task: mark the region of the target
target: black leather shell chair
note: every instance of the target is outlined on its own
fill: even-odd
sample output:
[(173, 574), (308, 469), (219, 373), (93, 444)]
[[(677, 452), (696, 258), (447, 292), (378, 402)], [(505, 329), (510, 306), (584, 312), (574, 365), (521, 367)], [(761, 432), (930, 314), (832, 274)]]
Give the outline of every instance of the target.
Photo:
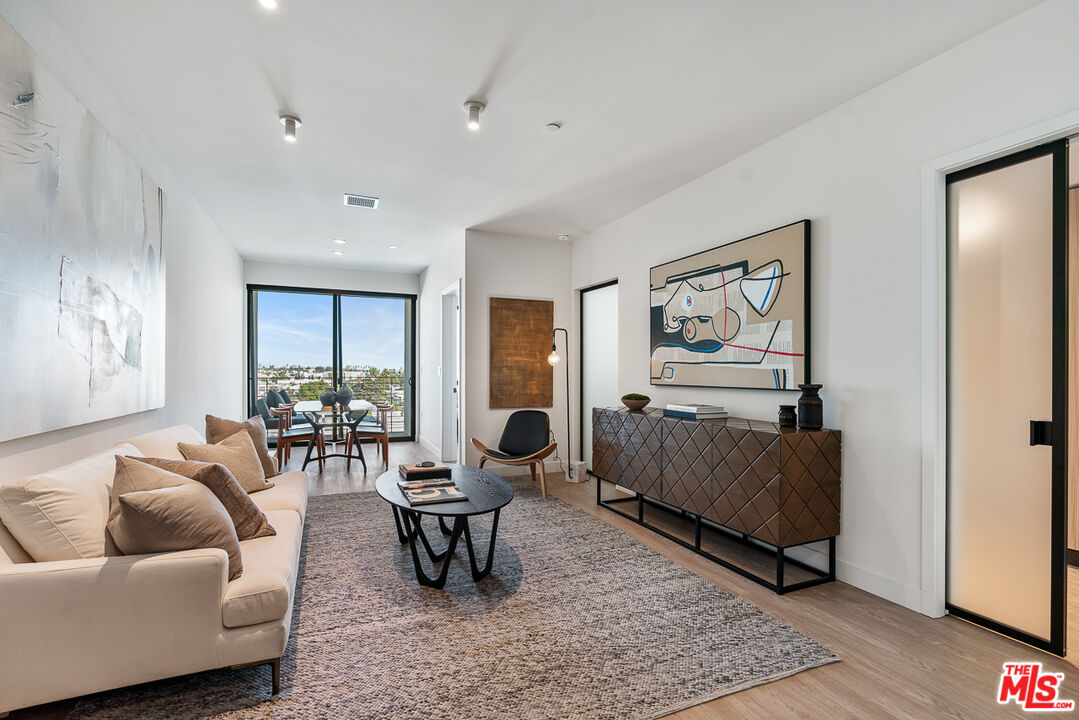
[(499, 442), (497, 450), (487, 447), (476, 438), (472, 438), (472, 443), (481, 452), (480, 469), (489, 460), (497, 463), (514, 466), (528, 465), (534, 482), (538, 468), (543, 499), (547, 498), (545, 480), (544, 459), (553, 453), (558, 444), (550, 441), (550, 423), (548, 415), (544, 411), (532, 410), (521, 410), (512, 413), (508, 419)]

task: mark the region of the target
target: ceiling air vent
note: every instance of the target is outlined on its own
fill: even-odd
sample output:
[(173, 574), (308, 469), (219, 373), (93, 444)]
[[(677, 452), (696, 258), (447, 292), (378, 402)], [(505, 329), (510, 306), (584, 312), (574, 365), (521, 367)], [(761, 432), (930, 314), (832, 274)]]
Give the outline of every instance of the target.
[(373, 197), (350, 194), (344, 194), (344, 205), (372, 209), (378, 209), (379, 198)]

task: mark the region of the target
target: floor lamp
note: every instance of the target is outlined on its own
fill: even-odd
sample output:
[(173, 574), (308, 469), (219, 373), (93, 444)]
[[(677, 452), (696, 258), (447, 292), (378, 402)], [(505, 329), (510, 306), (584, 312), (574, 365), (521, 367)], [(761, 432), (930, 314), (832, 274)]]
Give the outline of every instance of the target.
[[(568, 361), (565, 366), (566, 390), (567, 442), (567, 480), (575, 480), (573, 468), (571, 441), (570, 418), (570, 395)], [(562, 331), (565, 336), (565, 343), (564, 348), (568, 355), (568, 331), (564, 328), (555, 328), (552, 333), (552, 350), (548, 358), (548, 362), (552, 367), (557, 365), (561, 359), (557, 351), (556, 342), (557, 332)]]

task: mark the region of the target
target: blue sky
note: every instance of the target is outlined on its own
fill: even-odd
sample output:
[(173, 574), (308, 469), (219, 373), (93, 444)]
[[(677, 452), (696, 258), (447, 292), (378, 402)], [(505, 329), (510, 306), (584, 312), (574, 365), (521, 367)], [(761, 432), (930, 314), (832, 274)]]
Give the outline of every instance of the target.
[[(263, 365), (279, 365), (328, 366), (332, 364), (332, 297), (300, 293), (258, 292), (258, 364)], [(345, 295), (342, 299), (342, 326), (343, 360), (345, 365), (374, 365), (378, 368), (404, 368), (405, 328), (404, 299), (394, 298), (350, 297)]]

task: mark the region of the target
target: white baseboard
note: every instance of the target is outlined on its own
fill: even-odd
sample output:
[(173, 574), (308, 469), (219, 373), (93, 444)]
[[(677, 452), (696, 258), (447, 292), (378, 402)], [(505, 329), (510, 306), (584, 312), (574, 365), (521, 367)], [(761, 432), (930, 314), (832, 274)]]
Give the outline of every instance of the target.
[[(502, 477), (526, 476), (530, 476), (530, 469), (526, 466), (515, 466), (501, 465), (489, 462), (484, 465), (484, 469)], [(557, 462), (545, 461), (544, 468), (546, 473), (559, 473), (563, 472), (563, 468)]]
[(437, 459), (441, 460), (441, 451), (440, 447), (435, 445), (421, 435), (418, 440), (419, 444), (426, 450), (432, 454)]
[(910, 586), (860, 567), (841, 560), (837, 560), (837, 579), (848, 584), (917, 612), (925, 614), (922, 609), (922, 595), (921, 588)]

